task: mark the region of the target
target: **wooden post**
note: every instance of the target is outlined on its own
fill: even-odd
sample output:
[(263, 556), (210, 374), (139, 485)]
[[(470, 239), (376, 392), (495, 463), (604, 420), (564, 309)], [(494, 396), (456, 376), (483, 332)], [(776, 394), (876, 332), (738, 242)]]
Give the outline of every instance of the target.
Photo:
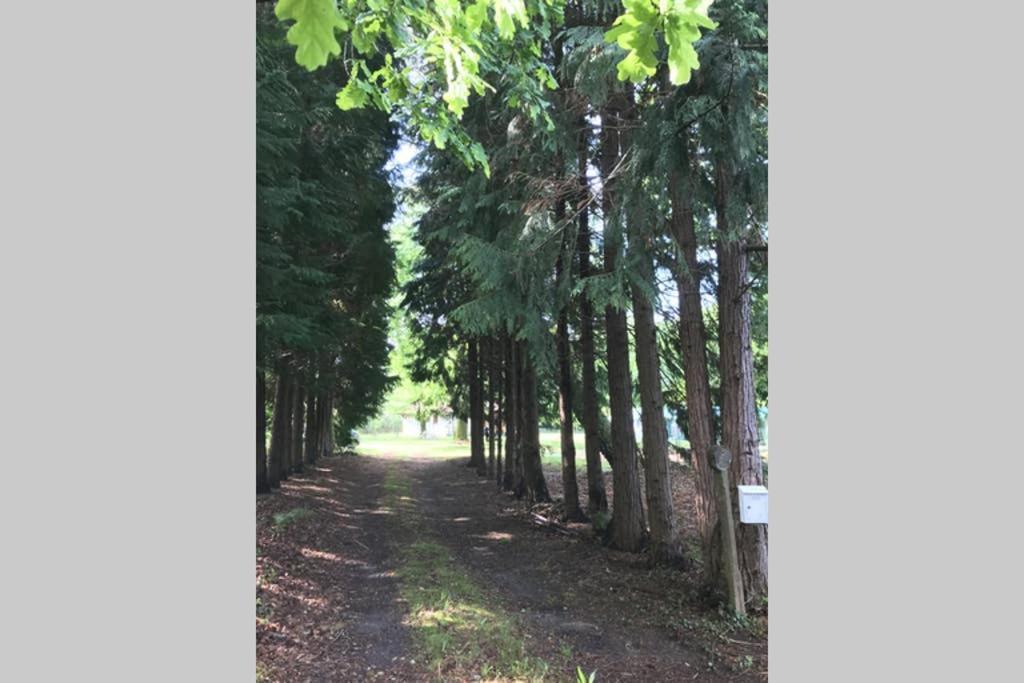
[(720, 528), (722, 532), (723, 562), (729, 602), (735, 613), (742, 616), (746, 615), (743, 587), (739, 567), (732, 510), (731, 492), (729, 484), (729, 468), (732, 458), (730, 451), (723, 446), (715, 445), (710, 448), (708, 455), (714, 478), (715, 497), (717, 502)]

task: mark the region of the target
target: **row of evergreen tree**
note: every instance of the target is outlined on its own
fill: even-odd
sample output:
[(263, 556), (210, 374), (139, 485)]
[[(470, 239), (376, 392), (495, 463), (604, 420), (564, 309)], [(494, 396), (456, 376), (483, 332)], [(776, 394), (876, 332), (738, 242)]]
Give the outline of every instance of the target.
[[(423, 250), (404, 292), (410, 325), (419, 342), (413, 363), (416, 376), (447, 382), (456, 414), (471, 418), (471, 465), (503, 488), (536, 503), (550, 499), (540, 461), (538, 413), (547, 393), (557, 398), (562, 435), (562, 474), (566, 517), (578, 519), (585, 515), (576, 481), (573, 429), (578, 423), (584, 431), (587, 469), (586, 513), (608, 514), (601, 457), (612, 469), (610, 544), (625, 551), (647, 550), (656, 562), (681, 563), (687, 560), (679, 533), (678, 515), (695, 515), (706, 576), (711, 584), (721, 581), (721, 542), (708, 453), (715, 442), (733, 452), (731, 482), (758, 485), (765, 481), (759, 449), (758, 401), (766, 399), (765, 355), (767, 259), (767, 3), (759, 0), (719, 0), (710, 13), (719, 25), (696, 44), (702, 67), (684, 87), (671, 86), (665, 64), (642, 86), (625, 85), (615, 77), (621, 50), (601, 39), (617, 12), (614, 3), (567, 2), (563, 28), (545, 43), (542, 54), (559, 84), (549, 95), (550, 128), (539, 126), (512, 106), (514, 83), (470, 102), (462, 123), (487, 152), (491, 175), (469, 169), (453, 155), (435, 149), (423, 152), (417, 200), (428, 208), (415, 228)], [(673, 509), (665, 416), (668, 400), (689, 439), (697, 486), (694, 510)], [(741, 525), (733, 505), (741, 570), (748, 602), (767, 597), (767, 531), (764, 525)], [(465, 360), (462, 376), (441, 373), (440, 360), (454, 353)], [(641, 409), (641, 434), (634, 434), (633, 406)], [(672, 288), (679, 305), (665, 304)]]
[[(395, 200), (385, 167), (397, 143), (397, 132), (385, 114), (371, 110), (341, 112), (333, 103), (336, 86), (329, 72), (309, 72), (295, 63), (294, 49), (285, 42), (285, 30), (269, 5), (260, 5), (257, 16), (257, 245), (256, 249), (257, 371), (257, 492), (266, 492), (337, 446), (344, 447), (352, 429), (374, 415), (394, 382), (388, 372), (388, 299), (394, 289), (395, 253), (385, 227), (395, 210)], [(266, 447), (268, 414), (272, 425), (269, 453)]]

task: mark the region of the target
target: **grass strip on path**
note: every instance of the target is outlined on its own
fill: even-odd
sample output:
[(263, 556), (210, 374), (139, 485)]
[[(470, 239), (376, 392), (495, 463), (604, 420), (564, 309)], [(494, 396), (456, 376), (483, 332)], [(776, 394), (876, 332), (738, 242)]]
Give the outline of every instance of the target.
[(385, 505), (398, 513), (390, 518), (413, 534), (416, 540), (397, 549), (399, 592), (408, 607), (407, 623), (410, 627), (419, 653), (439, 679), (448, 680), (461, 675), (476, 674), (489, 681), (542, 681), (550, 667), (544, 660), (529, 653), (529, 644), (514, 617), (488, 599), (483, 589), (453, 560), (449, 550), (431, 538), (428, 530), (419, 522), (409, 480), (392, 465), (384, 480)]

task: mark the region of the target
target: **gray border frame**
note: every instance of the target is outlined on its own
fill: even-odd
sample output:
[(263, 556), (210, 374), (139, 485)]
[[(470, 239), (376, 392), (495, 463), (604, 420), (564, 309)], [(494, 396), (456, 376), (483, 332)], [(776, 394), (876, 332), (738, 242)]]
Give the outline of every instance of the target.
[(2, 245), (0, 255), (6, 479), (0, 505), (4, 525), (2, 599), (5, 627), (2, 679), (24, 681), (252, 681), (255, 676), (254, 360), (255, 354), (255, 102), (254, 7), (251, 2), (166, 4), (111, 0), (100, 3), (22, 3), (6, 16), (7, 34), (0, 44), (4, 74)]
[(773, 0), (770, 19), (770, 206), (771, 222), (770, 385), (772, 390), (770, 673), (778, 681), (994, 681), (1011, 679), (1020, 634), (1016, 514), (1023, 471), (1017, 426), (1022, 405), (1021, 289), (1015, 267), (1021, 253), (1020, 211), (1014, 206), (1020, 174), (1013, 166), (1021, 151), (1019, 87), (1016, 29), (1012, 4), (972, 3), (965, 16), (934, 3), (801, 3)]

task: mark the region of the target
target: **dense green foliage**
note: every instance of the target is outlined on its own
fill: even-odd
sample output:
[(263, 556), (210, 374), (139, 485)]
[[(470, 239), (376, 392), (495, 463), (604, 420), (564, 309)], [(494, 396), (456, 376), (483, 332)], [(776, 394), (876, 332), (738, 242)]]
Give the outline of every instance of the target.
[[(737, 191), (730, 199), (750, 220), (737, 222), (753, 244), (766, 243), (766, 104), (765, 3), (719, 2), (712, 7), (720, 26), (697, 45), (706, 66), (687, 88), (665, 89), (641, 88), (635, 95), (637, 118), (643, 123), (633, 130), (632, 154), (621, 169), (621, 186), (628, 189), (616, 215), (607, 218), (624, 226), (631, 215), (636, 237), (645, 237), (645, 249), (630, 249), (614, 271), (555, 282), (553, 273), (564, 236), (575, 240), (575, 226), (554, 219), (554, 203), (568, 199), (575, 169), (563, 162), (575, 156), (573, 133), (579, 116), (594, 117), (616, 87), (615, 55), (601, 45), (602, 27), (578, 24), (564, 33), (562, 64), (550, 66), (571, 94), (567, 101), (549, 95), (558, 126), (552, 133), (514, 112), (494, 105), (501, 100), (501, 92), (471, 103), (462, 125), (483, 141), (493, 165), (490, 178), (460, 166), (442, 153), (424, 150), (419, 202), (432, 208), (419, 223), (417, 238), (426, 245), (408, 288), (407, 304), (419, 317), (414, 331), (429, 345), (420, 364), (425, 366), (461, 344), (451, 329), (475, 335), (511, 331), (526, 338), (545, 371), (543, 397), (552, 397), (553, 349), (552, 331), (555, 313), (576, 294), (586, 294), (598, 310), (609, 304), (629, 308), (628, 286), (636, 284), (649, 290), (662, 315), (672, 319), (677, 314), (667, 274), (679, 266), (674, 243), (664, 230), (668, 205), (668, 175), (687, 162), (699, 173), (694, 200), (702, 256), (712, 386), (717, 391), (717, 349), (713, 155), (722, 151), (736, 158)], [(767, 270), (763, 253), (751, 257), (754, 341), (759, 404), (767, 404)], [(659, 327), (666, 398), (672, 410), (685, 415), (678, 330), (668, 321)], [(653, 256), (659, 267), (661, 285), (655, 289), (636, 275), (638, 263)], [(600, 232), (602, 218), (597, 196), (587, 200), (594, 232)], [(689, 154), (679, 153), (680, 131), (689, 131)], [(444, 377), (445, 371), (439, 367), (420, 376)], [(597, 152), (596, 140), (590, 139), (591, 159)]]
[[(557, 88), (551, 65), (543, 53), (564, 23), (566, 0), (437, 0), (429, 3), (421, 0), (280, 0), (275, 4), (278, 18), (292, 23), (286, 38), (295, 47), (296, 62), (311, 70), (324, 66), (331, 57), (343, 56), (347, 82), (337, 94), (336, 104), (345, 111), (369, 105), (399, 117), (440, 150), (450, 145), (464, 162), (489, 174), (489, 157), (483, 145), (460, 122), (472, 95), (500, 93), (502, 105), (515, 109), (550, 131), (553, 127), (546, 90)], [(623, 0), (624, 11), (604, 38), (626, 51), (618, 65), (619, 79), (637, 82), (654, 75), (663, 52), (673, 84), (685, 84), (700, 62), (692, 44), (700, 38), (700, 29), (716, 27), (708, 17), (709, 0)], [(606, 9), (600, 1), (593, 4), (602, 18)], [(348, 38), (344, 53), (338, 35)], [(580, 14), (591, 10), (580, 3)], [(666, 47), (660, 49), (658, 35)]]
[(310, 73), (296, 66), (278, 22), (262, 14), (257, 39), (257, 367), (276, 372), (285, 362), (310, 390), (331, 393), (338, 412), (341, 435), (374, 414), (389, 389), (387, 329), (389, 309), (386, 302), (394, 283), (394, 253), (384, 227), (394, 211), (394, 197), (384, 169), (398, 138), (385, 116), (371, 110), (341, 112), (331, 104), (331, 81), (323, 72)]

